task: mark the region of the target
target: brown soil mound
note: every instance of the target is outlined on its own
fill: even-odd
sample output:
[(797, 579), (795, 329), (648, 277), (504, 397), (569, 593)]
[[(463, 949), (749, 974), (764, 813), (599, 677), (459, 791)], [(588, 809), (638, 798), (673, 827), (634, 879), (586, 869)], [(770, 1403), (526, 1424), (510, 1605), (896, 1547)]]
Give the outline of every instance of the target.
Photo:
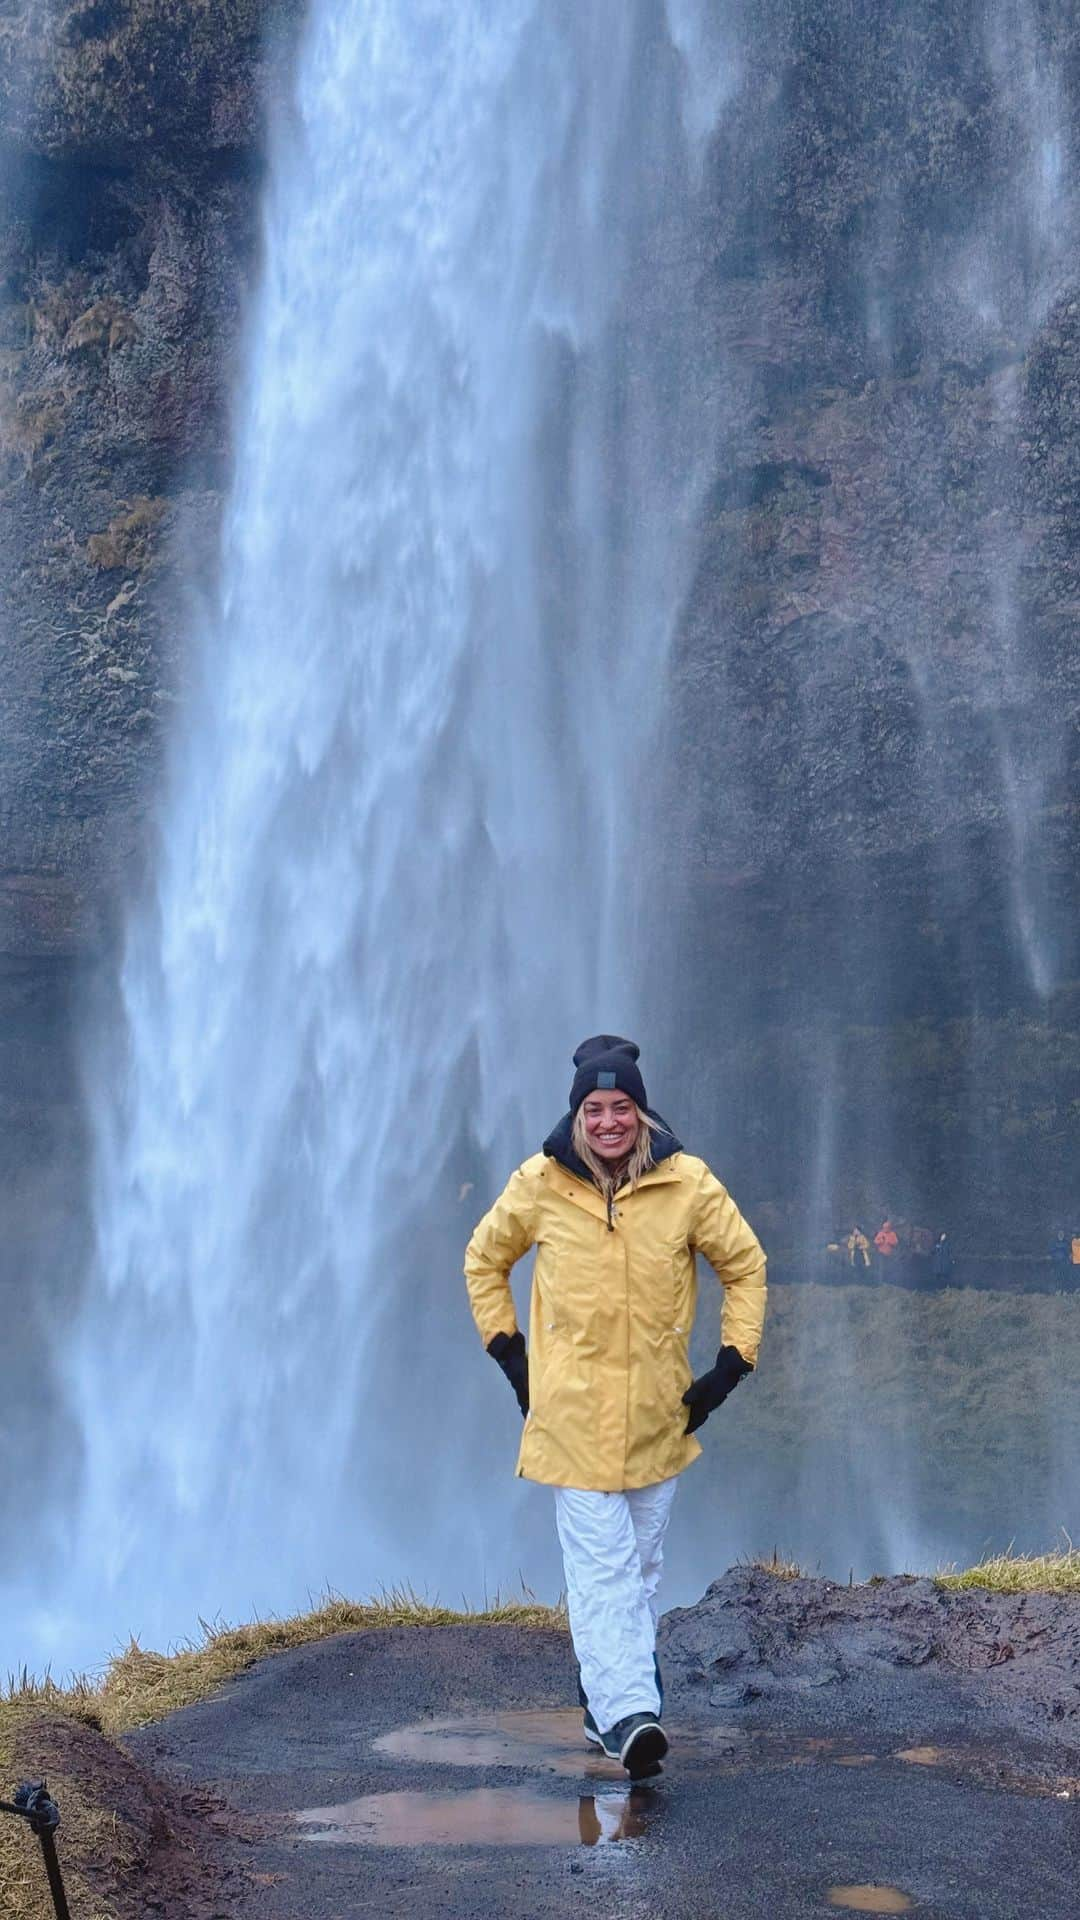
[[(14, 1769), (18, 1779), (46, 1779), (62, 1813), (56, 1848), (72, 1910), (87, 1918), (105, 1914), (118, 1920), (145, 1920), (146, 1915), (167, 1914), (170, 1920), (225, 1920), (246, 1876), (237, 1856), (242, 1839), (235, 1814), (225, 1815), (223, 1802), (204, 1790), (186, 1790), (156, 1778), (93, 1726), (55, 1714), (42, 1714), (20, 1727), (13, 1742)], [(20, 1917), (52, 1913), (39, 1842), (25, 1831), (25, 1873), (5, 1910)]]

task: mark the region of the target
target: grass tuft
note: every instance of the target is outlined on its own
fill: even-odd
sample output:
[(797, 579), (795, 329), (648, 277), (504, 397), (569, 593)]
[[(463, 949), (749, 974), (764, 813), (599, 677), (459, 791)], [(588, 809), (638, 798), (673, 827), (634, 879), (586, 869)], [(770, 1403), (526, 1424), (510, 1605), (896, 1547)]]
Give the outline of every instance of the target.
[[(6, 1692), (0, 1699), (0, 1799), (15, 1785), (19, 1736), (53, 1713), (81, 1722), (112, 1738), (210, 1696), (226, 1681), (268, 1655), (344, 1632), (391, 1627), (481, 1625), (567, 1631), (566, 1608), (543, 1606), (524, 1588), (520, 1598), (506, 1601), (497, 1594), (482, 1610), (450, 1609), (405, 1589), (389, 1589), (368, 1603), (357, 1604), (331, 1592), (310, 1613), (234, 1626), (200, 1621), (200, 1636), (165, 1654), (143, 1649), (134, 1639), (112, 1659), (99, 1682), (78, 1675), (63, 1687), (47, 1673), (38, 1679), (25, 1670), (7, 1677)], [(64, 1876), (85, 1920), (105, 1920), (114, 1909), (102, 1906), (82, 1872), (86, 1852), (99, 1849), (104, 1833), (108, 1852), (121, 1858), (121, 1836), (109, 1837), (114, 1811), (85, 1798), (81, 1782), (54, 1765), (48, 1777), (64, 1812)], [(4, 1920), (47, 1920), (51, 1912), (38, 1849), (19, 1820), (0, 1817), (0, 1913)]]
[(989, 1556), (975, 1566), (962, 1570), (943, 1568), (935, 1575), (936, 1583), (942, 1588), (955, 1591), (982, 1589), (1004, 1593), (1039, 1592), (1064, 1593), (1080, 1593), (1080, 1552), (1065, 1535), (1065, 1545), (1042, 1555), (1016, 1555), (1011, 1550), (1001, 1554)]
[(796, 1560), (779, 1555), (778, 1548), (774, 1546), (771, 1557), (756, 1556), (747, 1563), (751, 1568), (765, 1572), (784, 1580), (792, 1580), (805, 1577), (804, 1570)]
[(404, 1589), (387, 1589), (371, 1602), (357, 1603), (329, 1591), (315, 1610), (282, 1619), (271, 1618), (237, 1626), (200, 1621), (200, 1636), (164, 1653), (143, 1649), (135, 1638), (112, 1659), (98, 1684), (81, 1675), (64, 1688), (49, 1677), (9, 1676), (6, 1702), (0, 1702), (0, 1727), (7, 1707), (57, 1709), (114, 1735), (138, 1727), (206, 1697), (232, 1677), (266, 1656), (341, 1633), (393, 1627), (479, 1625), (567, 1630), (566, 1608), (543, 1606), (525, 1589), (519, 1599), (506, 1600), (497, 1594), (483, 1610), (451, 1609)]

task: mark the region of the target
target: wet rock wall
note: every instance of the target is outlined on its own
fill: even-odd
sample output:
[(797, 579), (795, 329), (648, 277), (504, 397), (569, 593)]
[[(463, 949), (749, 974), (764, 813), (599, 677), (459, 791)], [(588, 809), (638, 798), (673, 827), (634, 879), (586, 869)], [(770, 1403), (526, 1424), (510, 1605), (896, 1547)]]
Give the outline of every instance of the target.
[(751, 1198), (770, 1180), (809, 1240), (855, 1206), (890, 1208), (957, 1230), (969, 1245), (1027, 1247), (1075, 1212), (1077, 981), (1078, 441), (1080, 287), (1075, 267), (1078, 30), (1060, 5), (890, 4), (872, 11), (767, 0), (732, 17), (732, 59), (740, 79), (713, 156), (715, 223), (702, 277), (702, 320), (715, 338), (714, 370), (725, 391), (725, 433), (706, 510), (700, 563), (677, 642), (675, 745), (683, 876), (670, 962), (680, 981), (668, 1056), (699, 1062), (692, 1121)]
[(72, 1010), (85, 990), (79, 975), (108, 949), (118, 899), (144, 850), (144, 818), (167, 716), (178, 691), (178, 637), (213, 569), (228, 459), (228, 409), (238, 340), (258, 254), (257, 211), (264, 120), (276, 96), (301, 8), (284, 0), (73, 0), (15, 0), (0, 9), (0, 639), (0, 1029), (4, 1059), (0, 1164), (8, 1170), (76, 1149), (79, 1093), (71, 1048)]

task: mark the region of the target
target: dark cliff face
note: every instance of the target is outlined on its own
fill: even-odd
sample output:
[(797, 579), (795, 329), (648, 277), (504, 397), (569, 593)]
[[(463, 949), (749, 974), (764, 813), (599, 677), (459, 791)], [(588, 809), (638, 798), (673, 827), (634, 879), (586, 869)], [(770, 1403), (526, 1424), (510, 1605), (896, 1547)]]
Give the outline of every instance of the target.
[[(1080, 667), (1073, 641), (1078, 562), (1077, 407), (1080, 396), (1080, 302), (1071, 255), (1076, 216), (1068, 159), (1078, 101), (1064, 87), (1080, 56), (1080, 29), (1064, 10), (1015, 7), (893, 5), (868, 15), (777, 0), (747, 13), (737, 39), (743, 81), (713, 157), (715, 225), (706, 296), (718, 378), (729, 388), (728, 433), (708, 510), (702, 561), (680, 640), (681, 684), (727, 691), (713, 706), (712, 746), (690, 725), (685, 746), (701, 767), (702, 818), (730, 826), (740, 860), (758, 869), (797, 856), (835, 857), (904, 849), (949, 829), (994, 822), (1004, 809), (997, 724), (1002, 716), (1021, 760), (1044, 758), (1047, 737), (1078, 704)], [(1068, 797), (1068, 759), (1047, 779), (1047, 803)], [(1030, 77), (1017, 67), (1026, 50), (1036, 64)]]
[(76, 0), (73, 5), (19, 0), (0, 9), (0, 606), (4, 607), (0, 844), (0, 1040), (2, 1165), (38, 1164), (76, 1139), (78, 1102), (69, 1044), (77, 967), (100, 952), (118, 884), (136, 858), (165, 719), (176, 691), (178, 635), (213, 562), (228, 458), (228, 407), (239, 331), (256, 262), (260, 142), (300, 7), (291, 0)]
[(170, 695), (181, 578), (189, 595), (212, 558), (227, 452), (227, 410), (237, 332), (255, 258), (259, 152), (267, 85), (289, 11), (278, 3), (168, 5), (167, 0), (16, 6), (0, 19), (0, 489), (0, 596), (6, 615), (4, 751), (0, 788), (0, 954), (63, 952), (93, 939), (103, 883), (134, 837), (131, 825)]
[(0, 20), (0, 88), (6, 140), (26, 151), (121, 168), (137, 168), (149, 158), (191, 168), (203, 156), (250, 153), (261, 141), (267, 56), (275, 31), (298, 16), (303, 0), (8, 0)]
[(1079, 1203), (1069, 1187), (1080, 1137), (1075, 1099), (1077, 789), (1080, 325), (1074, 175), (1080, 30), (1065, 6), (899, 4), (867, 10), (770, 0), (744, 9), (733, 39), (742, 78), (712, 159), (716, 220), (702, 299), (729, 405), (698, 569), (677, 644), (675, 745), (688, 884), (680, 901), (683, 1030), (669, 1045), (712, 1066), (694, 1117), (751, 1199), (773, 1181), (787, 1237), (883, 1206), (959, 1228), (982, 1246), (1030, 1242)]
[[(1031, 1225), (1059, 1205), (1078, 1133), (1069, 1090), (1077, 1050), (1074, 996), (1076, 619), (1080, 508), (1080, 293), (1072, 297), (1071, 155), (1079, 110), (1080, 31), (1065, 5), (902, 0), (874, 10), (806, 0), (744, 0), (729, 10), (733, 89), (709, 163), (713, 217), (702, 262), (701, 307), (726, 420), (673, 664), (679, 971), (668, 1057), (707, 1063), (687, 1114), (747, 1193), (807, 1208), (808, 1163), (833, 1159), (840, 1208), (906, 1203), (976, 1223), (981, 1188), (1026, 1178)], [(34, 1007), (37, 1073), (22, 1060), (20, 1086), (61, 1086), (57, 1037), (74, 962), (100, 950), (116, 882), (138, 854), (160, 743), (184, 661), (179, 642), (213, 566), (229, 453), (228, 409), (245, 306), (257, 262), (260, 138), (301, 0), (85, 0), (16, 4), (0, 8), (0, 601), (6, 613), (0, 812), (0, 958), (4, 1012)]]

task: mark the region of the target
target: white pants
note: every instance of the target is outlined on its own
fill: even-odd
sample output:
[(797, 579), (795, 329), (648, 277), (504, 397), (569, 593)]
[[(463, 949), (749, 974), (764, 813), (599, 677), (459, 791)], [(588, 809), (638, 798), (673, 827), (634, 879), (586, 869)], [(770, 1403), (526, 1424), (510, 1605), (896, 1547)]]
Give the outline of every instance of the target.
[(555, 1488), (557, 1525), (563, 1556), (571, 1634), (591, 1712), (601, 1733), (607, 1731), (628, 1713), (660, 1711), (654, 1661), (658, 1589), (663, 1562), (663, 1542), (677, 1482), (674, 1477), (644, 1488), (611, 1493)]

